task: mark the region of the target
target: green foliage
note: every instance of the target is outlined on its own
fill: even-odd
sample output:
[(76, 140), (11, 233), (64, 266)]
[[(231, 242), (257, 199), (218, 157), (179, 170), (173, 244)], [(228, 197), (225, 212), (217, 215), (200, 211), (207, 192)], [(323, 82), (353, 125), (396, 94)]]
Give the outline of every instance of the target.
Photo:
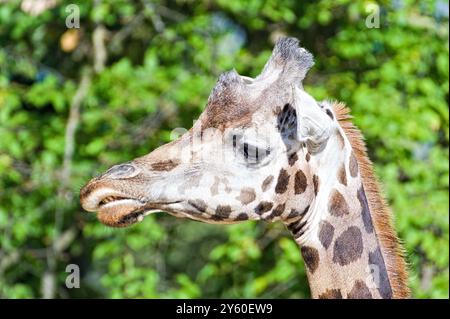
[[(56, 275), (55, 297), (162, 298), (232, 297), (305, 298), (309, 296), (305, 271), (298, 248), (281, 225), (248, 222), (231, 226), (214, 226), (176, 219), (165, 215), (149, 216), (143, 223), (127, 229), (109, 229), (81, 210), (77, 199), (79, 187), (95, 175), (114, 164), (135, 158), (170, 140), (170, 131), (177, 127), (189, 128), (200, 113), (218, 74), (234, 67), (242, 74), (257, 75), (270, 53), (274, 38), (281, 34), (296, 36), (316, 56), (316, 64), (306, 79), (306, 89), (318, 99), (331, 98), (346, 102), (352, 109), (356, 124), (362, 129), (375, 167), (395, 216), (397, 229), (404, 242), (411, 271), (410, 283), (415, 298), (448, 298), (449, 231), (448, 226), (449, 153), (448, 78), (448, 21), (442, 1), (379, 1), (379, 7), (373, 1), (283, 1), (241, 0), (195, 1), (103, 1), (96, 5), (89, 1), (63, 1), (36, 16), (23, 11), (19, 1), (3, 2), (0, 8), (0, 298), (41, 297), (48, 272)], [(90, 74), (91, 80), (80, 107), (73, 154), (69, 154), (69, 177), (64, 177), (63, 169), (67, 148), (66, 127), (83, 72)], [(93, 64), (100, 59), (92, 40), (100, 25), (106, 30), (104, 67), (94, 70)], [(65, 289), (65, 266), (71, 263), (80, 265), (81, 289)], [(65, 25), (66, 5), (76, 3), (80, 9), (80, 30), (68, 30)], [(367, 28), (366, 19), (373, 8), (380, 8), (380, 28)]]

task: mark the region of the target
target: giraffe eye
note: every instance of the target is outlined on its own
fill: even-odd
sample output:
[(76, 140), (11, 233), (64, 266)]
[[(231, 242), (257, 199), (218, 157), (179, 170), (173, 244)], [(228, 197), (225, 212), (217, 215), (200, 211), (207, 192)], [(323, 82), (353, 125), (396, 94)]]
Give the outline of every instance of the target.
[(257, 146), (251, 143), (245, 141), (241, 142), (237, 136), (233, 134), (233, 148), (238, 156), (242, 156), (246, 163), (254, 164), (258, 163), (263, 159), (270, 154), (270, 147), (265, 147)]

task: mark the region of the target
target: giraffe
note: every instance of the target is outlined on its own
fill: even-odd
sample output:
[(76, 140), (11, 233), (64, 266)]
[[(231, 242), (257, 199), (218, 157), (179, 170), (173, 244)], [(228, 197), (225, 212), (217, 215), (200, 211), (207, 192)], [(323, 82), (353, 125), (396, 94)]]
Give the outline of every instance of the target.
[(180, 218), (187, 218), (208, 223), (230, 224), (250, 220), (284, 223), (298, 245), (306, 265), (308, 281), (313, 298), (407, 298), (409, 294), (406, 268), (401, 245), (392, 226), (390, 211), (381, 194), (360, 132), (350, 121), (349, 110), (341, 103), (329, 101), (317, 101), (304, 90), (302, 83), (308, 71), (314, 64), (312, 54), (300, 46), (296, 38), (283, 38), (277, 41), (271, 56), (260, 74), (254, 78), (240, 75), (234, 70), (221, 74), (208, 99), (207, 106), (191, 129), (177, 139), (131, 161), (114, 166), (101, 175), (93, 179), (79, 191), (81, 204), (86, 211), (96, 212), (100, 222), (113, 227), (124, 227), (142, 221), (146, 215), (160, 210)]

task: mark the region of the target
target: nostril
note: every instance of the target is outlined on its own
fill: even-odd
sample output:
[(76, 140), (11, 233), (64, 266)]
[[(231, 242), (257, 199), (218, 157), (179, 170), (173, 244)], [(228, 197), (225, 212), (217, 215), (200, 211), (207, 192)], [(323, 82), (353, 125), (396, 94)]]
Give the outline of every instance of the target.
[(129, 178), (133, 177), (139, 173), (139, 170), (134, 166), (130, 164), (120, 164), (122, 165), (118, 165), (114, 166), (107, 171), (104, 175), (104, 176), (115, 179), (125, 178)]

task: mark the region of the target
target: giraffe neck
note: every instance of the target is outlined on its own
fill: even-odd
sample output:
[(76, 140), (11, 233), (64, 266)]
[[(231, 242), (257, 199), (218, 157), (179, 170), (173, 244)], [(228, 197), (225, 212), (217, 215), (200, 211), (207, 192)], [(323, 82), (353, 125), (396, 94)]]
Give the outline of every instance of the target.
[(381, 248), (372, 220), (363, 183), (359, 171), (357, 161), (348, 142), (339, 130), (320, 154), (310, 155), (311, 166), (314, 173), (311, 178), (315, 188), (315, 197), (308, 212), (304, 218), (288, 225), (301, 249), (306, 268), (312, 296), (316, 298), (391, 298), (393, 294)]

